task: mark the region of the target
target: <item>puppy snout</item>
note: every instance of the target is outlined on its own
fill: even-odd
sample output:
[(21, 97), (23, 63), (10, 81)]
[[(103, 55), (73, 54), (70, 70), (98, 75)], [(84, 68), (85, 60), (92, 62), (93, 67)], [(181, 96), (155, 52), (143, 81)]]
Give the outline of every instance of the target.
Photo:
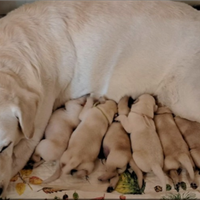
[(72, 169), (70, 173), (73, 177), (73, 174), (77, 172), (77, 170), (73, 169)]
[(2, 195), (3, 191), (3, 186), (0, 186), (0, 197)]

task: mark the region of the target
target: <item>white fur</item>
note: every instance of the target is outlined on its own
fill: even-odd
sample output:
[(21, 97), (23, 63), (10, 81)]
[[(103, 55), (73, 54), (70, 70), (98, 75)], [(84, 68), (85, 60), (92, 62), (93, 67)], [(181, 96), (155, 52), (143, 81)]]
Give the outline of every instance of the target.
[[(150, 93), (158, 96), (159, 101), (167, 106), (176, 114), (182, 117), (200, 122), (199, 108), (200, 94), (199, 86), (200, 74), (199, 64), (200, 60), (200, 13), (189, 6), (182, 3), (164, 1), (160, 2), (156, 1), (130, 1), (121, 2), (117, 1), (101, 2), (91, 1), (87, 2), (49, 1), (43, 1), (25, 5), (12, 12), (0, 20), (0, 87), (7, 94), (1, 93), (3, 97), (7, 95), (10, 101), (0, 101), (0, 107), (11, 109), (8, 113), (0, 112), (1, 117), (13, 116), (0, 124), (4, 125), (8, 122), (12, 128), (12, 133), (0, 134), (0, 150), (8, 143), (4, 141), (11, 141), (11, 135), (16, 132), (14, 117), (18, 117), (22, 130), (21, 139), (17, 145), (16, 139), (12, 139), (13, 145), (10, 150), (11, 154), (14, 148), (13, 159), (8, 156), (9, 148), (4, 151), (10, 161), (0, 165), (0, 187), (6, 188), (11, 177), (25, 165), (42, 136), (52, 111), (71, 98), (76, 98), (92, 92), (99, 96), (103, 95), (116, 101), (125, 95), (131, 95), (134, 99), (143, 93)], [(0, 164), (3, 161), (3, 153), (0, 157)], [(0, 133), (4, 131), (0, 126)], [(11, 174), (11, 162), (13, 169)], [(26, 154), (23, 153), (26, 148)]]

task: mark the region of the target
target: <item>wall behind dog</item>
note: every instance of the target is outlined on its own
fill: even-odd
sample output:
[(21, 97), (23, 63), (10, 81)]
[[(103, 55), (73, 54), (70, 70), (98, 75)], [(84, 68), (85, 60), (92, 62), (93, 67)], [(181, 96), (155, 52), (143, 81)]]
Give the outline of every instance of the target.
[[(19, 0), (14, 1), (10, 1), (4, 0), (6, 1), (0, 1), (0, 12), (1, 16), (3, 14), (5, 14), (14, 9), (20, 6), (25, 3), (32, 2), (35, 0), (31, 0), (17, 1)], [(181, 1), (183, 2), (190, 3), (188, 4), (195, 5), (200, 5), (200, 1)]]
[(17, 1), (9, 1), (5, 0), (7, 1), (0, 1), (0, 14), (5, 14), (14, 9), (20, 6), (25, 3), (32, 2), (34, 2), (34, 0), (29, 0), (19, 1), (15, 0)]

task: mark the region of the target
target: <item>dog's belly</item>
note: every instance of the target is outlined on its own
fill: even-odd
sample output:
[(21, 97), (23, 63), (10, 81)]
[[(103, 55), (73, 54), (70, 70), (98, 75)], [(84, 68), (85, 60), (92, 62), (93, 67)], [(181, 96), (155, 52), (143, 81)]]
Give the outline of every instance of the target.
[[(138, 17), (126, 18), (118, 17), (106, 19), (105, 16), (100, 16), (99, 20), (105, 22), (97, 24), (96, 21), (91, 21), (92, 26), (88, 26), (83, 29), (81, 33), (75, 34), (73, 40), (75, 44), (78, 62), (73, 79), (66, 93), (73, 98), (75, 98), (88, 93), (93, 92), (100, 96), (105, 95), (109, 98), (116, 100), (118, 102), (121, 97), (127, 94), (135, 98), (144, 93), (149, 93), (157, 96), (162, 103), (172, 109), (175, 114), (193, 120), (200, 121), (200, 117), (198, 113), (200, 110), (197, 106), (200, 99), (200, 92), (198, 88), (194, 86), (194, 82), (198, 83), (200, 79), (200, 69), (197, 64), (200, 62), (200, 29), (200, 25), (200, 20), (195, 19), (200, 17), (196, 12), (190, 9), (190, 15), (184, 15), (180, 17), (175, 15), (173, 21), (170, 17), (153, 15), (148, 13), (145, 17), (143, 13), (137, 13)], [(189, 95), (193, 97), (188, 101), (184, 88), (187, 88)], [(191, 112), (185, 107), (190, 107), (189, 103), (194, 105)], [(195, 80), (191, 82), (191, 76)], [(187, 25), (188, 29), (184, 29)]]

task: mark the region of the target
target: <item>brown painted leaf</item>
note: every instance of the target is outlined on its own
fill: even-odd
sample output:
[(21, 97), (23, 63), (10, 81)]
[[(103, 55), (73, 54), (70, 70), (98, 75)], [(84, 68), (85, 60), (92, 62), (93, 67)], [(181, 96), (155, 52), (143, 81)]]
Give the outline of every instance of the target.
[(19, 195), (22, 195), (24, 193), (26, 186), (24, 183), (17, 183), (15, 187), (16, 190)]
[(57, 189), (49, 187), (45, 187), (37, 191), (38, 192), (42, 190), (44, 191), (42, 192), (45, 192), (47, 194), (51, 194), (52, 193), (65, 191), (67, 189)]
[(30, 169), (22, 169), (20, 172), (20, 173), (22, 176), (26, 176), (26, 177), (30, 175), (32, 172), (32, 170)]
[(156, 192), (162, 192), (162, 187), (160, 186), (155, 186), (154, 188)]
[(11, 178), (10, 182), (14, 182), (18, 180), (19, 175), (17, 174)]
[(38, 177), (34, 176), (33, 176), (29, 178), (29, 183), (36, 185), (40, 185), (41, 184), (43, 180)]

